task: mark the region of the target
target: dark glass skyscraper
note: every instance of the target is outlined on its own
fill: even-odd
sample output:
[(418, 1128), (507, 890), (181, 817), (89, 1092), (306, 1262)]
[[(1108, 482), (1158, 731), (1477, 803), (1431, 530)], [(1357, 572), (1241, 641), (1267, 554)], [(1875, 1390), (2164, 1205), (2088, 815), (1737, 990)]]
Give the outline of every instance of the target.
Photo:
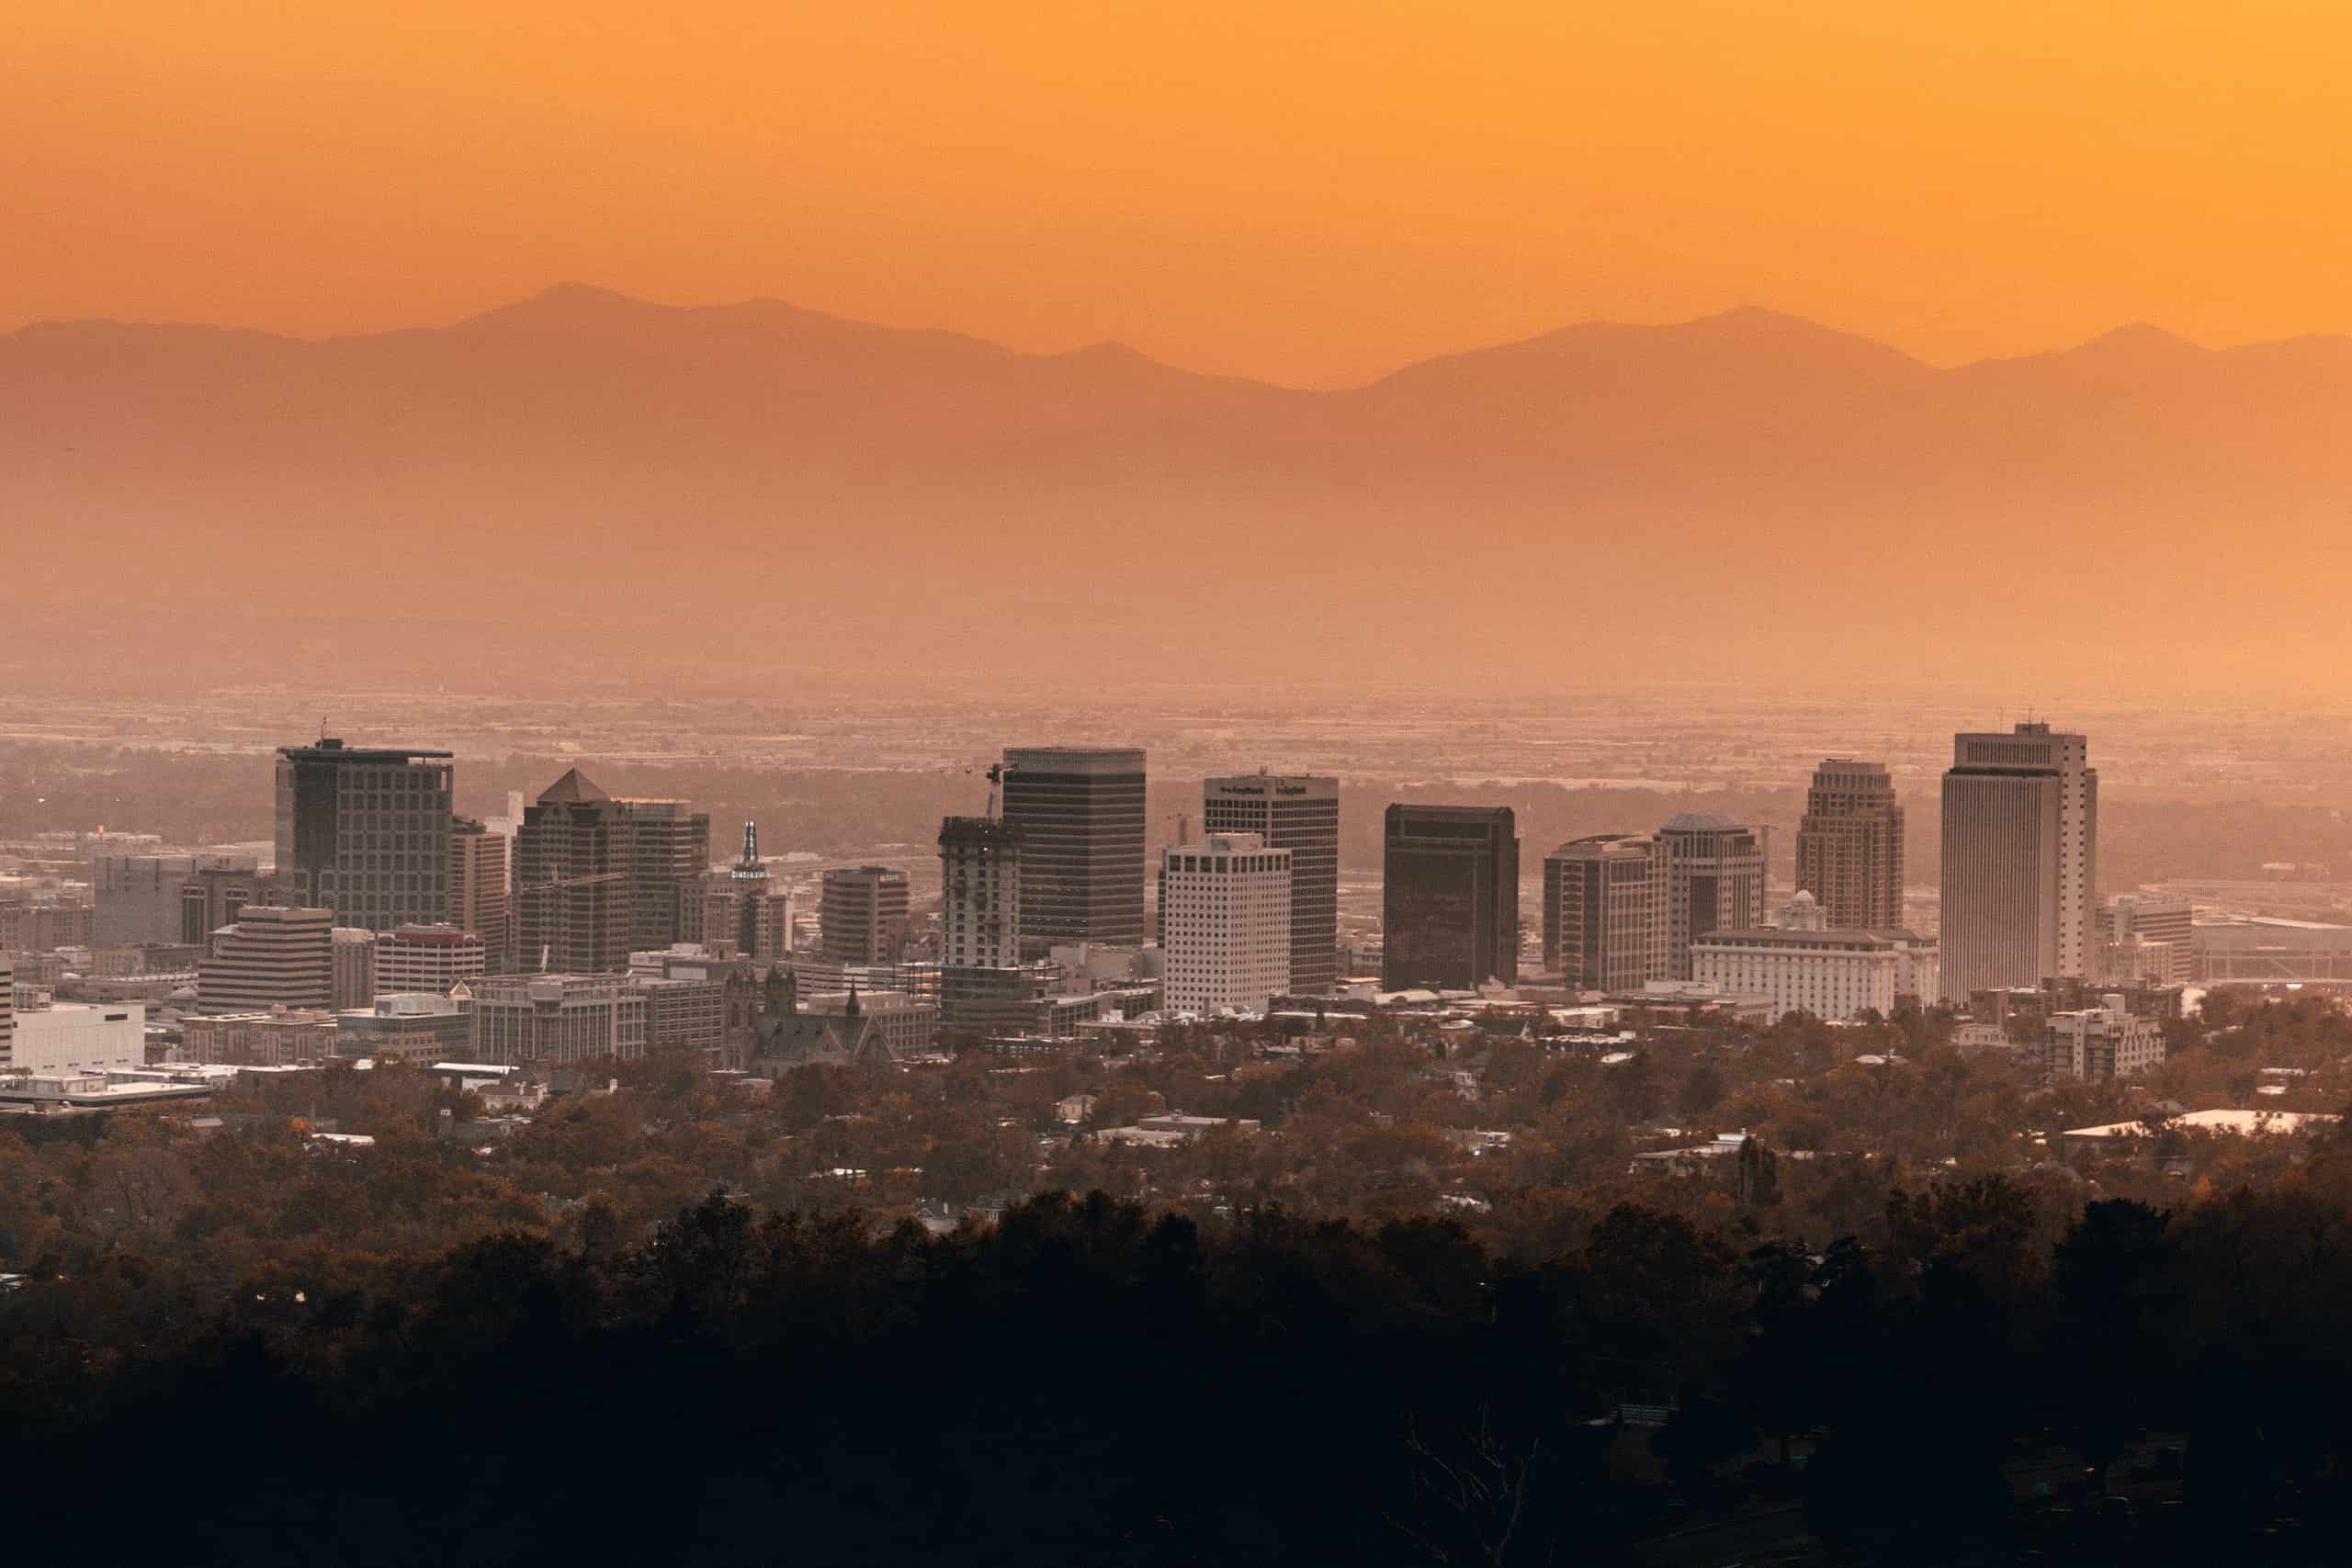
[(1518, 953), (1519, 842), (1510, 807), (1389, 805), (1385, 822), (1383, 984), (1390, 989), (1415, 987), (1467, 989), (1492, 979), (1516, 983)]
[(338, 926), (388, 931), (404, 923), (438, 923), (449, 918), (453, 772), (449, 751), (351, 748), (338, 739), (322, 739), (315, 746), (281, 748), (276, 766), (276, 886), (291, 907), (330, 909)]
[(1204, 832), (1247, 832), (1260, 834), (1268, 849), (1292, 851), (1290, 989), (1304, 997), (1328, 995), (1337, 984), (1337, 874), (1339, 860), (1339, 797), (1336, 778), (1261, 773), (1204, 780), (1203, 827)]
[(1146, 752), (1139, 749), (1022, 748), (1004, 751), (1002, 822), (1018, 831), (1022, 844), (1020, 935), (1034, 943), (1088, 942), (1139, 946), (1145, 939)]

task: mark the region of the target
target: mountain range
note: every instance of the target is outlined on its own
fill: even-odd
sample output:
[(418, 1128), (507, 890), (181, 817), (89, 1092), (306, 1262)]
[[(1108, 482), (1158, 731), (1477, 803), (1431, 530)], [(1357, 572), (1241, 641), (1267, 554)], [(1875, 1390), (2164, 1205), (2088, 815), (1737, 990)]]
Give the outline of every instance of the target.
[(276, 626), (309, 656), (358, 671), (488, 660), (635, 663), (787, 680), (819, 671), (1261, 682), (1295, 678), (1566, 686), (1644, 673), (1699, 679), (1825, 675), (2212, 686), (2267, 678), (2306, 694), (2331, 682), (2352, 473), (2352, 338), (2313, 336), (2213, 352), (2141, 325), (2064, 351), (1946, 368), (1805, 321), (1752, 308), (1658, 327), (1595, 323), (1410, 365), (1363, 387), (1313, 391), (1179, 370), (1117, 344), (1035, 355), (951, 333), (872, 326), (769, 300), (690, 310), (571, 284), (448, 326), (313, 341), (223, 328), (79, 321), (0, 335), (0, 500), (19, 584), (57, 586), (24, 612), (82, 628), (107, 660), (219, 678), (254, 631)]

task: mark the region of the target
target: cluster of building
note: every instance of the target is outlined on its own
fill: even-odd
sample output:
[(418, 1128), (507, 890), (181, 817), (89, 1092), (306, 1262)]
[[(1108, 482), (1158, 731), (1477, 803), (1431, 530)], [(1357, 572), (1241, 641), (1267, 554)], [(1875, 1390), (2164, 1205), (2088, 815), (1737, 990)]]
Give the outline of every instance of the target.
[[(127, 988), (83, 1001), (128, 1024), (142, 1002), (182, 1013), (177, 1049), (196, 1061), (286, 1063), (335, 1056), (562, 1063), (687, 1046), (723, 1067), (753, 1071), (929, 1051), (942, 1030), (1015, 1047), (1152, 1016), (1243, 1016), (1374, 988), (1343, 970), (1339, 924), (1340, 792), (1335, 778), (1261, 773), (1204, 780), (1197, 838), (1186, 828), (1150, 862), (1141, 749), (1009, 748), (991, 773), (989, 809), (941, 821), (939, 916), (917, 919), (905, 867), (853, 865), (825, 871), (812, 943), (747, 823), (739, 858), (712, 865), (709, 818), (680, 800), (613, 796), (574, 767), (496, 826), (457, 816), (449, 752), (353, 747), (329, 738), (277, 756), (273, 859), (114, 841), (91, 852), (93, 903), (0, 908), (0, 951), (34, 953), (17, 1012), (60, 1040), (84, 1024), (32, 988), (66, 982), (60, 953), (85, 953), (76, 986), (114, 978)], [(1942, 782), (1940, 931), (1925, 936), (1904, 924), (1905, 814), (1886, 766), (1829, 758), (1814, 773), (1795, 842), (1795, 894), (1768, 912), (1770, 830), (1721, 815), (1686, 811), (1648, 832), (1594, 833), (1556, 846), (1541, 865), (1540, 972), (1522, 975), (1521, 841), (1509, 807), (1391, 804), (1385, 814), (1378, 990), (1416, 996), (1545, 987), (1575, 1000), (1647, 996), (1736, 1002), (1739, 1016), (1854, 1020), (1939, 1001), (1960, 1008), (2058, 981), (2110, 986), (2042, 1027), (2046, 1066), (2086, 1077), (2143, 1070), (2153, 1051), (2141, 1010), (2108, 998), (2184, 984), (2207, 961), (2188, 899), (2152, 891), (2096, 902), (2098, 782), (2084, 737), (2030, 721), (2006, 733), (1962, 733)], [(75, 1068), (110, 1058), (109, 1048), (41, 1052)]]

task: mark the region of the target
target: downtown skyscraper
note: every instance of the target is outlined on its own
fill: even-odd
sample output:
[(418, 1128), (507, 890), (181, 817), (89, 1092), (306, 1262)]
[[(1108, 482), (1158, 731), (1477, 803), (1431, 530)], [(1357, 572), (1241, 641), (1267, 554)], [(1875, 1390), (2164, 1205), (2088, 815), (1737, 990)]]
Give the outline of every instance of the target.
[(627, 971), (631, 952), (664, 947), (678, 940), (680, 898), (696, 874), (708, 868), (708, 819), (675, 800), (615, 798), (573, 768), (546, 789), (526, 811), (515, 837), (511, 906), (518, 934), (516, 963), (520, 970), (590, 974)]
[(1491, 979), (1515, 984), (1518, 973), (1519, 844), (1511, 808), (1391, 804), (1384, 820), (1383, 983), (1387, 989), (1425, 988), (1470, 989)]
[(276, 769), (275, 878), (279, 896), (289, 907), (330, 910), (335, 925), (381, 932), (406, 923), (445, 921), (449, 912), (453, 778), (450, 752), (396, 749), (359, 749), (330, 737), (311, 746), (281, 748)]
[(1146, 752), (1138, 749), (1010, 748), (1003, 752), (1001, 821), (1018, 833), (1022, 847), (1019, 935), (1035, 946), (1082, 942), (1139, 947), (1145, 940), (1146, 818)]
[(2037, 985), (2045, 977), (2087, 976), (2094, 954), (2098, 802), (2098, 772), (2088, 766), (2086, 737), (2052, 731), (2047, 723), (2027, 721), (2009, 733), (1961, 733), (1955, 737), (1954, 764), (1943, 775), (1941, 803), (1941, 989), (1944, 999), (1964, 1003), (1976, 989)]
[(1796, 887), (1811, 895), (1829, 927), (1868, 930), (1898, 928), (1901, 924), (1905, 819), (1888, 770), (1883, 763), (1836, 758), (1823, 760), (1814, 773), (1796, 840)]
[(1294, 995), (1322, 996), (1331, 993), (1338, 980), (1338, 929), (1337, 908), (1340, 816), (1338, 780), (1329, 777), (1272, 774), (1262, 771), (1255, 774), (1204, 779), (1202, 826), (1209, 833), (1256, 833), (1267, 848), (1291, 852), (1289, 988)]

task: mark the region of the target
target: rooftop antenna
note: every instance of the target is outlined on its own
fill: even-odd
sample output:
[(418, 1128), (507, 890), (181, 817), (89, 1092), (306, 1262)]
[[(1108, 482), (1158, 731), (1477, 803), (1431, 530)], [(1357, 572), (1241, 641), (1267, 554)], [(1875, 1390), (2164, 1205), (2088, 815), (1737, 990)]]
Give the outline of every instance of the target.
[(993, 819), (997, 813), (997, 786), (1001, 783), (1005, 770), (1002, 763), (989, 765), (986, 775), (990, 785), (988, 795), (984, 818)]

